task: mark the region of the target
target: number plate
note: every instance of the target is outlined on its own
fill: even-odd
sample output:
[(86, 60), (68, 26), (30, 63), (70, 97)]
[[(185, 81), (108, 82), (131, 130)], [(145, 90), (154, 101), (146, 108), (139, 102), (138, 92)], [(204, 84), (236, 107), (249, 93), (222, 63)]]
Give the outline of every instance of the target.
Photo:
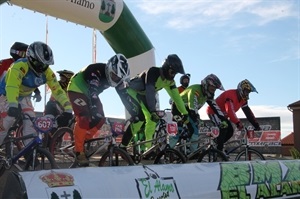
[(219, 128), (217, 127), (211, 127), (211, 132), (208, 133), (208, 136), (210, 136), (214, 138), (218, 137), (219, 135)]
[(177, 134), (178, 130), (177, 123), (175, 122), (171, 122), (167, 124), (167, 131), (170, 136), (175, 136)]
[(34, 125), (37, 130), (44, 133), (49, 132), (53, 127), (53, 120), (51, 118), (44, 116), (42, 117), (37, 117), (34, 122)]

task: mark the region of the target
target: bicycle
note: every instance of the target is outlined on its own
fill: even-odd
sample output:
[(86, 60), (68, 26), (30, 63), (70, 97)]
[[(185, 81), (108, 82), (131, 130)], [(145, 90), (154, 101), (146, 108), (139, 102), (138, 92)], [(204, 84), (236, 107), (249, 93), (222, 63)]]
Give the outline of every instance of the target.
[[(113, 128), (112, 122), (107, 119), (105, 124), (109, 126), (109, 133), (103, 137), (94, 137), (85, 141), (85, 148), (87, 157), (90, 161), (90, 166), (95, 166), (95, 162), (97, 162), (96, 165), (100, 167), (103, 166), (121, 166), (134, 165), (133, 161), (127, 152), (118, 147), (116, 143), (116, 138), (120, 133)], [(62, 127), (57, 130), (54, 134), (50, 142), (49, 149), (50, 153), (54, 156), (55, 160), (61, 165), (65, 166), (68, 168), (75, 168), (82, 165), (77, 164), (76, 157), (74, 150), (75, 142), (74, 143), (73, 130), (68, 127)]]
[[(166, 110), (157, 111), (158, 116), (160, 118), (156, 126), (155, 133), (154, 131), (153, 139), (144, 142), (144, 129), (142, 128), (133, 138), (130, 144), (126, 148), (127, 151), (131, 151), (133, 159), (135, 164), (138, 164), (142, 162), (142, 160), (148, 160), (152, 161), (154, 159), (153, 164), (168, 164), (172, 163), (174, 164), (181, 163), (185, 163), (186, 160), (183, 154), (177, 150), (170, 147), (169, 139), (171, 135), (177, 133), (177, 123), (167, 123), (164, 117), (167, 111), (171, 109), (164, 109)], [(148, 142), (152, 142), (152, 146), (144, 152), (141, 147), (146, 143), (150, 143)], [(126, 121), (130, 123), (130, 120)]]
[[(56, 163), (53, 157), (49, 151), (42, 147), (42, 142), (43, 135), (47, 134), (51, 129), (55, 127), (55, 118), (51, 118), (47, 116), (37, 117), (32, 117), (26, 113), (22, 113), (15, 121), (11, 128), (8, 131), (7, 135), (4, 140), (2, 144), (0, 145), (1, 149), (0, 156), (0, 176), (7, 170), (14, 166), (20, 171), (27, 170), (25, 171), (33, 170), (37, 170), (54, 169), (58, 168)], [(30, 119), (36, 132), (31, 134), (19, 137), (15, 137), (15, 132), (18, 127), (19, 121), (24, 118)], [(19, 151), (15, 152), (15, 143), (22, 141), (22, 142), (29, 139), (33, 139)], [(19, 164), (20, 164), (25, 162), (23, 170)], [(25, 159), (21, 159), (22, 156)]]
[[(241, 134), (243, 134), (243, 138), (240, 140), (236, 140), (226, 143), (225, 144), (225, 152), (228, 157), (232, 156), (232, 154), (235, 154), (235, 161), (242, 161), (261, 160), (265, 160), (265, 158), (263, 154), (257, 150), (249, 146), (249, 138), (253, 138), (255, 131), (250, 129), (246, 129), (246, 128), (241, 131)], [(237, 151), (237, 155), (235, 152)], [(242, 150), (237, 150), (239, 149), (241, 149)]]
[[(188, 129), (187, 125), (183, 124), (182, 128), (179, 128), (179, 139), (177, 143), (174, 148), (178, 149), (181, 152), (185, 155), (187, 162), (211, 162), (224, 161), (228, 161), (228, 159), (226, 155), (221, 151), (216, 148), (216, 144), (214, 140), (219, 136), (219, 127), (209, 126), (207, 124), (203, 124), (204, 126), (199, 128), (199, 132), (206, 132), (204, 133), (200, 133), (198, 137), (196, 140), (192, 140), (192, 142), (188, 137)], [(194, 148), (194, 150), (190, 151), (189, 148)]]

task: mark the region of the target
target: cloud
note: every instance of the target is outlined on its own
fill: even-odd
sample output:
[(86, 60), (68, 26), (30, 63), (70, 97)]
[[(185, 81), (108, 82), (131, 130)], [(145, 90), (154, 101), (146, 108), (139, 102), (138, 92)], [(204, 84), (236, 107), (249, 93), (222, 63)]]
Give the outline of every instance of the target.
[[(271, 1), (255, 0), (251, 1), (245, 0), (241, 1), (237, 0), (225, 1), (220, 1), (208, 0), (204, 1), (200, 0), (188, 1), (179, 0), (169, 1), (153, 1), (144, 0), (137, 2), (137, 6), (146, 14), (151, 15), (152, 20), (154, 15), (157, 18), (166, 20), (165, 24), (170, 28), (179, 29), (184, 29), (184, 30), (207, 24), (217, 26), (221, 26), (230, 23), (233, 28), (233, 23), (238, 27), (254, 24), (261, 25), (277, 20), (288, 17), (297, 17), (297, 6), (295, 1)], [(247, 17), (247, 20), (239, 21), (237, 15), (243, 15), (244, 13)], [(236, 20), (234, 23), (232, 19)]]

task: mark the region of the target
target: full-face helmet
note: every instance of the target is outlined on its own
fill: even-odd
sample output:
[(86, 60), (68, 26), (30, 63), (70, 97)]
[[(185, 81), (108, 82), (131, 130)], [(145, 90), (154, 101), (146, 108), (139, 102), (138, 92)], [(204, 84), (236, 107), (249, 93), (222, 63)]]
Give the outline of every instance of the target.
[(26, 53), (28, 46), (27, 44), (20, 42), (16, 42), (11, 46), (10, 50), (10, 54), (15, 61), (21, 58), (24, 58), (26, 55)]
[[(180, 79), (180, 84), (186, 88), (189, 86), (190, 80), (190, 74), (185, 74), (181, 76)], [(183, 81), (186, 80), (187, 79), (187, 81)]]
[(26, 53), (26, 56), (29, 62), (29, 64), (32, 70), (38, 75), (39, 75), (47, 70), (49, 66), (54, 64), (54, 60), (52, 51), (50, 47), (46, 44), (38, 41), (39, 42), (34, 42), (31, 44), (29, 46)]
[(169, 80), (173, 80), (176, 74), (178, 73), (185, 74), (184, 68), (181, 59), (175, 54), (170, 54), (165, 60), (163, 64), (162, 63), (162, 68), (164, 76)]
[(246, 100), (250, 99), (249, 98), (249, 94), (250, 92), (254, 92), (258, 93), (256, 89), (253, 85), (249, 80), (246, 79), (242, 81), (238, 84), (237, 89), (239, 95), (241, 99)]
[(220, 80), (216, 75), (212, 74), (211, 74), (207, 76), (201, 81), (201, 84), (203, 88), (204, 94), (209, 98), (213, 98), (216, 89), (219, 89), (224, 91), (224, 89)]
[(128, 80), (130, 77), (130, 71), (127, 59), (123, 54), (117, 54), (108, 60), (108, 61), (106, 65), (106, 76), (110, 86), (115, 87), (119, 85), (121, 83)]
[(61, 86), (65, 91), (71, 78), (74, 74), (74, 72), (67, 70), (61, 70), (56, 72), (59, 74), (60, 78), (59, 82)]

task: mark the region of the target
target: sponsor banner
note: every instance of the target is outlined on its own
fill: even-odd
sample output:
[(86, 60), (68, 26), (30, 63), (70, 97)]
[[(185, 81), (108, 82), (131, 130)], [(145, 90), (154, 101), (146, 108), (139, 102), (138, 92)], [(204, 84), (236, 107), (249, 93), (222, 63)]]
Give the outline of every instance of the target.
[(67, 169), (60, 169), (29, 172), (20, 172), (28, 193), (28, 198), (69, 198), (87, 198), (91, 199), (102, 198), (141, 198), (146, 199), (171, 198), (239, 199), (240, 198), (250, 199), (279, 198), (296, 198), (300, 197), (300, 176), (298, 175), (300, 166), (300, 160), (287, 160), (283, 161), (271, 160), (270, 161), (234, 162), (210, 163), (154, 165), (109, 167), (98, 167)]
[[(257, 118), (257, 121), (260, 125), (261, 131), (255, 131), (254, 134), (250, 137), (248, 137), (249, 144), (252, 146), (263, 147), (267, 146), (270, 147), (280, 147), (281, 145), (281, 140), (280, 121), (280, 117), (266, 117), (264, 118)], [(245, 136), (245, 131), (239, 131), (235, 129), (234, 133), (230, 140), (227, 141), (229, 142), (235, 140), (239, 140), (243, 141), (243, 140)], [(249, 130), (253, 130), (254, 132), (254, 127), (249, 123), (247, 119), (241, 119), (241, 121), (245, 127)], [(200, 134), (202, 133), (206, 133), (211, 130), (204, 127), (200, 128), (199, 127)], [(209, 120), (203, 121), (209, 123), (209, 125), (213, 125)], [(235, 128), (235, 126), (233, 123), (233, 127)]]

